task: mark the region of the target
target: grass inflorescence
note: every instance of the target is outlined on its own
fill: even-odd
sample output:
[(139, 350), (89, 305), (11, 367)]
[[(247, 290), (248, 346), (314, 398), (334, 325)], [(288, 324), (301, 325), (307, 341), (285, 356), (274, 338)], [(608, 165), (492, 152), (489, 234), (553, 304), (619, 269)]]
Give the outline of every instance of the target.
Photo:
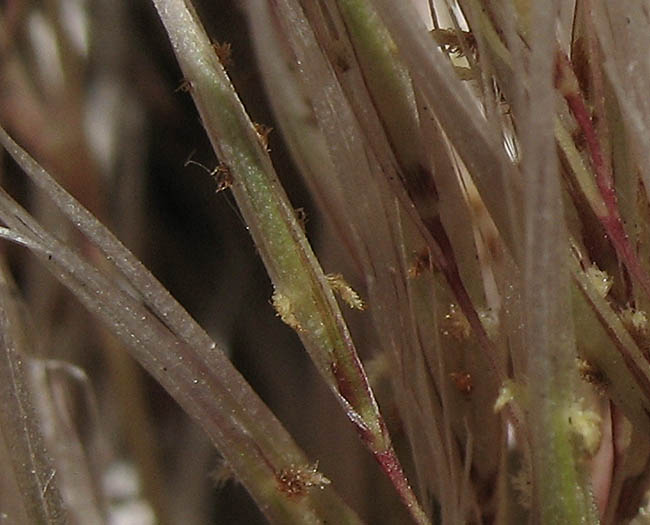
[[(117, 1), (8, 3), (0, 9), (0, 141), (7, 153), (0, 198), (0, 322), (1, 327), (0, 515), (14, 523), (104, 523), (128, 514), (143, 523), (270, 522), (279, 523), (644, 523), (650, 492), (650, 241), (650, 61), (650, 16), (643, 2), (483, 0), (290, 0), (232, 1), (153, 0), (148, 9)], [(218, 462), (217, 485), (208, 478)]]

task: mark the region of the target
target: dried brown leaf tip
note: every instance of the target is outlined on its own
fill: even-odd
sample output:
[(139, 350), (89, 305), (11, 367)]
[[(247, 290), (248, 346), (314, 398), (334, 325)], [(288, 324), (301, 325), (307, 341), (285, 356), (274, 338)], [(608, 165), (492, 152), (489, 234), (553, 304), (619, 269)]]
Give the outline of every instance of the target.
[(227, 68), (232, 65), (232, 47), (230, 43), (226, 42), (221, 43), (217, 42), (212, 44), (214, 50), (217, 57), (224, 68)]
[(274, 128), (258, 123), (253, 123), (256, 132), (259, 140), (264, 149), (268, 152), (270, 151), (269, 146), (269, 135)]
[(317, 464), (311, 465), (292, 465), (281, 470), (276, 475), (276, 477), (280, 490), (290, 496), (299, 497), (306, 495), (308, 490), (315, 487), (323, 489), (332, 482), (317, 470)]
[(331, 288), (350, 308), (360, 310), (365, 310), (366, 306), (362, 299), (359, 297), (358, 293), (351, 288), (343, 278), (342, 274), (328, 274), (326, 277)]

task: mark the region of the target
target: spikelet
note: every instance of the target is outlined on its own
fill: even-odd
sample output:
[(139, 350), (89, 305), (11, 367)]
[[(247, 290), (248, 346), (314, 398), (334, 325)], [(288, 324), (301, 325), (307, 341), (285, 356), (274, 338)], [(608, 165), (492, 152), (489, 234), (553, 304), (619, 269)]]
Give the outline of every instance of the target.
[(301, 331), (301, 327), (294, 313), (290, 299), (281, 293), (276, 289), (272, 296), (272, 302), (277, 314), (282, 321), (297, 331)]
[(288, 467), (281, 470), (277, 473), (276, 477), (280, 490), (290, 496), (299, 497), (306, 495), (309, 489), (316, 487), (322, 490), (332, 482), (317, 470), (318, 464), (311, 465), (296, 465), (292, 464)]
[(358, 293), (351, 288), (343, 278), (342, 274), (327, 274), (327, 279), (331, 288), (350, 308), (360, 310), (365, 310), (366, 306), (362, 299), (359, 297)]

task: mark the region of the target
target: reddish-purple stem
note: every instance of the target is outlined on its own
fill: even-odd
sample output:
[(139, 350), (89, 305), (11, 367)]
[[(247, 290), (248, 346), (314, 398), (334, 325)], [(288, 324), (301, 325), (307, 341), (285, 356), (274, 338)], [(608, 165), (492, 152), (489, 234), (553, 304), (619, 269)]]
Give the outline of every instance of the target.
[(612, 242), (617, 254), (621, 258), (630, 274), (637, 280), (648, 297), (650, 297), (650, 277), (643, 268), (624, 228), (623, 222), (618, 208), (616, 191), (610, 165), (605, 162), (600, 142), (593, 124), (591, 114), (580, 91), (576, 77), (568, 57), (559, 51), (557, 63), (557, 75), (556, 82), (583, 134), (589, 154), (590, 161), (596, 177), (596, 182), (607, 210), (607, 215), (597, 215), (600, 221)]

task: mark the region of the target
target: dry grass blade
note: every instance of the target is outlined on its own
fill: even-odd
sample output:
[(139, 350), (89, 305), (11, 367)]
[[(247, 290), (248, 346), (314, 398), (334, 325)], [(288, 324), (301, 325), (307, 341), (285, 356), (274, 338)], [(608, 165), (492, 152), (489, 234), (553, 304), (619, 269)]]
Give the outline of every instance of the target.
[[(303, 92), (329, 152), (330, 164), (306, 171), (305, 176), (314, 179), (310, 185), (325, 195), (323, 202), (335, 201), (339, 207), (326, 210), (335, 223), (342, 215), (348, 218), (337, 233), (361, 253), (360, 266), (368, 286), (370, 311), (385, 352), (381, 359), (395, 364), (391, 378), (399, 411), (409, 428), (409, 439), (427, 457), (436, 458), (440, 479), (430, 475), (430, 464), (419, 461), (415, 468), (428, 480), (421, 487), (445, 501), (444, 516), (465, 516), (461, 501), (472, 501), (471, 491), (461, 488), (462, 469), (448, 426), (420, 437), (423, 420), (441, 421), (433, 412), (453, 420), (454, 432), (463, 443), (478, 435), (481, 451), (474, 468), (489, 479), (494, 467), (493, 438), (483, 440), (485, 428), (498, 429), (500, 422), (493, 412), (491, 395), (496, 395), (495, 376), (484, 371), (496, 368), (487, 360), (477, 356), (479, 349), (460, 342), (444, 358), (430, 318), (437, 309), (427, 296), (441, 287), (439, 316), (443, 327), (450, 301), (457, 301), (447, 290), (446, 280), (424, 278), (432, 266), (441, 269), (454, 284), (463, 283), (446, 262), (455, 256), (440, 224), (438, 208), (445, 207), (446, 218), (456, 222), (455, 239), (465, 262), (474, 260), (466, 235), (467, 220), (461, 229), (462, 218), (451, 202), (462, 202), (458, 179), (452, 167), (435, 175), (451, 177), (444, 182), (444, 202), (438, 202), (433, 179), (425, 167), (431, 154), (423, 150), (421, 141), (435, 136), (436, 160), (442, 167), (449, 154), (438, 133), (423, 133), (415, 115), (394, 115), (406, 106), (414, 112), (414, 95), (403, 67), (396, 59), (394, 47), (373, 10), (363, 2), (327, 2), (319, 6), (305, 2), (303, 9), (294, 2), (276, 2), (269, 16), (266, 8), (254, 2), (249, 6), (260, 59), (268, 85), (274, 87), (269, 96), (289, 137), (297, 136), (305, 121), (287, 109), (286, 92)], [(415, 119), (408, 139), (401, 138), (402, 145), (392, 149), (384, 130), (393, 126), (394, 136), (401, 132), (395, 121)], [(462, 367), (469, 366), (474, 374), (475, 402), (468, 404), (466, 393), (454, 383), (469, 375)], [(297, 72), (281, 78), (271, 63), (281, 61), (289, 62)], [(410, 187), (419, 202), (416, 210), (402, 184), (404, 177), (416, 182)], [(320, 151), (304, 145), (297, 158), (318, 159)], [(425, 219), (445, 243), (443, 255), (424, 224)], [(411, 251), (419, 250), (431, 257), (417, 269)], [(275, 41), (267, 37), (269, 18), (277, 23)], [(440, 407), (440, 390), (454, 398), (453, 404)], [(408, 241), (395, 225), (407, 222)], [(439, 452), (441, 434), (448, 440), (444, 452)], [(440, 370), (438, 360), (449, 362), (449, 371)], [(418, 370), (416, 362), (426, 362), (430, 371)], [(477, 281), (470, 279), (474, 291), (481, 295)], [(380, 84), (379, 78), (391, 77), (387, 87)], [(418, 289), (415, 307), (411, 289)], [(474, 313), (480, 332), (485, 331)], [(432, 407), (425, 399), (433, 395)], [(348, 33), (355, 44), (345, 41)], [(284, 53), (278, 39), (289, 50)], [(399, 147), (411, 149), (400, 154)], [(365, 64), (361, 69), (354, 58)], [(431, 118), (428, 111), (422, 121)]]
[(475, 100), (470, 95), (467, 88), (454, 73), (452, 67), (434, 43), (422, 22), (408, 2), (396, 4), (387, 0), (375, 0), (375, 4), (398, 47), (403, 60), (408, 66), (414, 82), (426, 97), (438, 121), (467, 167), (506, 244), (518, 261), (520, 255), (521, 237), (519, 218), (521, 214), (520, 203), (521, 189), (511, 163), (506, 160), (505, 151), (499, 141), (488, 132), (489, 127)]
[[(27, 374), (28, 362), (23, 345), (25, 338), (15, 302), (12, 296), (12, 283), (8, 282), (4, 260), (0, 265), (0, 328), (2, 345), (0, 351), (0, 396), (2, 409), (0, 411), (0, 431), (12, 463), (13, 472), (4, 472), (3, 476), (15, 476), (20, 493), (22, 506), (30, 523), (39, 523), (51, 525), (68, 523), (68, 519), (59, 488), (59, 477), (51, 457), (45, 447), (45, 443), (38, 419), (35, 415)], [(3, 515), (10, 519), (19, 519), (17, 515)]]
[(387, 475), (417, 523), (423, 523), (427, 521), (405, 477), (353, 343), (326, 276), (312, 251), (301, 226), (273, 170), (265, 143), (246, 113), (196, 16), (188, 1), (154, 1), (168, 34), (212, 144), (219, 157), (227, 166), (233, 177), (232, 191), (275, 287), (273, 302), (280, 317), (298, 333), (317, 368), (343, 407), (348, 418), (354, 423), (361, 438)]
[[(249, 491), (269, 518), (281, 521), (289, 517), (299, 523), (316, 523), (323, 518), (342, 523), (355, 523), (359, 520), (330, 489), (315, 491), (299, 499), (288, 497), (279, 478), (281, 472), (292, 465), (311, 465), (304, 454), (218, 348), (166, 291), (162, 296), (156, 293), (160, 285), (126, 249), (114, 240), (107, 230), (58, 185), (44, 170), (9, 138), (3, 129), (0, 133), (3, 144), (28, 174), (49, 190), (48, 194), (69, 213), (73, 221), (101, 238), (103, 249), (125, 263), (137, 263), (138, 274), (130, 279), (139, 297), (133, 298), (133, 290), (125, 291), (107, 275), (85, 261), (77, 254), (46, 231), (4, 192), (0, 194), (0, 215), (7, 226), (25, 239), (30, 239), (28, 246), (63, 283), (70, 288), (91, 312), (95, 313), (134, 354), (136, 358), (170, 393), (189, 414), (196, 419), (222, 453), (239, 480)], [(171, 323), (183, 319), (181, 334)], [(191, 337), (203, 333), (201, 346)]]

